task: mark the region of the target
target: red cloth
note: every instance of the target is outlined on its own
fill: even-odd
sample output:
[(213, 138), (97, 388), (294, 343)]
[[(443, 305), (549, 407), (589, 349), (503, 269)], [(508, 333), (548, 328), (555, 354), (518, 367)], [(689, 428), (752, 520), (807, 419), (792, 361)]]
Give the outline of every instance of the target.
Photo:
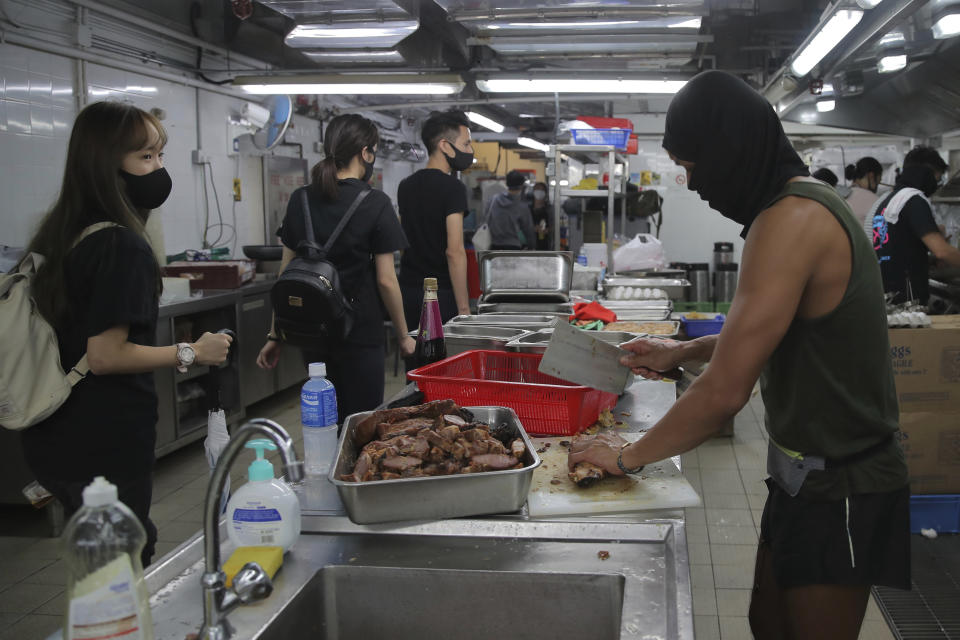
[(611, 323), (617, 320), (616, 314), (612, 310), (608, 309), (597, 302), (594, 301), (589, 303), (578, 303), (574, 305), (574, 313), (569, 318), (570, 321), (579, 320), (600, 320), (606, 323)]

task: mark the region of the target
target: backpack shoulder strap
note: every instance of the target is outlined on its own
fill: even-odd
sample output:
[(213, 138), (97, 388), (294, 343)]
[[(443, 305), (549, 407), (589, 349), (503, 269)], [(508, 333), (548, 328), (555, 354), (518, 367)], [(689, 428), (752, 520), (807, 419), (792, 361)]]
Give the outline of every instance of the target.
[(323, 247), (324, 254), (327, 254), (335, 242), (364, 198), (370, 193), (370, 189), (364, 189), (359, 193), (337, 225), (329, 238)]
[(90, 370), (87, 356), (85, 353), (73, 368), (67, 373), (66, 377), (67, 381), (72, 388), (74, 386), (84, 379)]
[(304, 214), (305, 222), (305, 229), (306, 239), (308, 243), (315, 244), (315, 236), (307, 191), (307, 187), (301, 188), (301, 202)]
[(92, 234), (104, 229), (122, 226), (114, 222), (104, 221), (87, 226), (83, 230), (72, 244), (70, 249), (74, 248), (87, 237)]

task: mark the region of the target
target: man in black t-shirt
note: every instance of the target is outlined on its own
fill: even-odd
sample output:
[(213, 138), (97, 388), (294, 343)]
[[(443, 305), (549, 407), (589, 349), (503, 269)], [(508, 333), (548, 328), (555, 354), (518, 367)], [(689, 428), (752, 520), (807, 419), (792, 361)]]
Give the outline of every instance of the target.
[(453, 173), (470, 167), (474, 158), (468, 119), (459, 111), (433, 114), (424, 125), (421, 136), (429, 154), (427, 166), (402, 181), (398, 190), (398, 207), (403, 229), (411, 247), (403, 253), (399, 280), (403, 298), (405, 319), (410, 328), (418, 327), (423, 297), (423, 279), (429, 277), (437, 278), (440, 310), (444, 322), (458, 314), (470, 314), (467, 284), (467, 260), (463, 240), (463, 220), (467, 207), (466, 187)]
[(929, 297), (928, 251), (941, 261), (954, 266), (960, 266), (960, 251), (948, 243), (936, 224), (928, 197), (935, 192), (947, 165), (932, 149), (918, 147), (908, 154), (894, 191), (879, 203), (872, 216), (870, 236), (879, 261), (885, 291), (897, 293), (893, 301), (898, 303), (912, 299), (926, 305)]

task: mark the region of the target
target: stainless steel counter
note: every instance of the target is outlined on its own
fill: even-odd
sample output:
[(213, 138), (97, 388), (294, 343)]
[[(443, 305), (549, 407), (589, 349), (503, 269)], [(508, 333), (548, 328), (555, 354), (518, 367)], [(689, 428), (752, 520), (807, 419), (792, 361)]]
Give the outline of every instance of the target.
[[(682, 513), (678, 511), (550, 520), (529, 518), (524, 511), (488, 517), (359, 526), (347, 519), (334, 487), (323, 478), (313, 477), (296, 487), (303, 507), (302, 534), (274, 581), (274, 594), (259, 604), (243, 606), (228, 615), (238, 638), (363, 637), (365, 629), (391, 619), (391, 638), (411, 638), (426, 625), (442, 637), (450, 625), (459, 625), (456, 638), (482, 638), (501, 626), (524, 616), (533, 638), (571, 637), (568, 632), (589, 625), (589, 638), (693, 638), (690, 580)], [(152, 567), (147, 578), (157, 640), (179, 640), (199, 628), (202, 617), (200, 578), (202, 570), (202, 541), (199, 534)], [(630, 387), (616, 408), (630, 413), (630, 431), (648, 429), (673, 403), (676, 391), (672, 383), (639, 381)], [(454, 606), (460, 601), (477, 602), (477, 611), (490, 612), (467, 620), (447, 620), (442, 610), (421, 608), (438, 597)], [(404, 621), (412, 609), (416, 613), (407, 628)], [(233, 551), (225, 543), (223, 558)]]

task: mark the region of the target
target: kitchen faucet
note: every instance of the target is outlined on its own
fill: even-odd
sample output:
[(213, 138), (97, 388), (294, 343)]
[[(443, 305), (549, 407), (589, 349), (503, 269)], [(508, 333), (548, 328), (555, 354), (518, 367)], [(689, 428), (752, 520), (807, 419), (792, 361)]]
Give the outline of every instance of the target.
[(231, 637), (233, 631), (226, 619), (226, 614), (238, 606), (261, 600), (269, 596), (273, 588), (270, 578), (256, 562), (247, 563), (234, 577), (232, 591), (225, 588), (225, 575), (220, 568), (220, 548), (219, 521), (222, 492), (232, 464), (246, 442), (254, 436), (266, 436), (278, 446), (287, 482), (300, 482), (303, 478), (303, 463), (297, 460), (289, 434), (278, 423), (265, 419), (254, 419), (247, 422), (236, 431), (218, 461), (207, 489), (204, 507), (204, 542), (205, 570), (201, 579), (204, 595), (204, 622), (199, 633), (199, 640), (226, 640)]

